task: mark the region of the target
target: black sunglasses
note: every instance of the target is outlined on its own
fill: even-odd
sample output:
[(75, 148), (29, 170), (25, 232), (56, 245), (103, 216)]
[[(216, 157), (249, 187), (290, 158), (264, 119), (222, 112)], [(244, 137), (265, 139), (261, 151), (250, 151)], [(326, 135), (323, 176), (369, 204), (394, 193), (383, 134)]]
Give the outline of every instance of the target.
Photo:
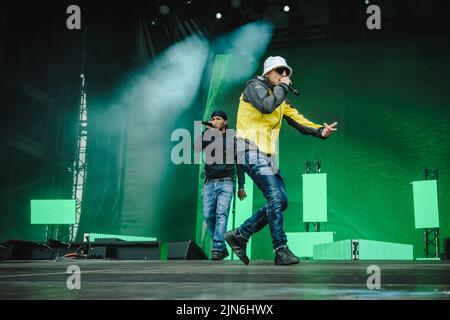
[(274, 70), (281, 75), (282, 75), (285, 70), (287, 76), (291, 75), (290, 74), (290, 70), (288, 68), (284, 67), (277, 67), (279, 68), (275, 68)]

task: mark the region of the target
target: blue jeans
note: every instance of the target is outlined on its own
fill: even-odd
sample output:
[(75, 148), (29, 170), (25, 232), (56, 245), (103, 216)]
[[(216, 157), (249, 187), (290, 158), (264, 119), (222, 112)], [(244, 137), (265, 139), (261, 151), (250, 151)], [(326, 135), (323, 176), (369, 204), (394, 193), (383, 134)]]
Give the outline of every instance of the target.
[(272, 158), (255, 150), (246, 150), (245, 157), (244, 170), (263, 193), (266, 200), (266, 205), (256, 212), (240, 226), (240, 232), (244, 238), (249, 239), (251, 235), (260, 230), (266, 225), (269, 224), (274, 249), (278, 249), (287, 245), (287, 238), (283, 228), (283, 211), (288, 207), (288, 199), (284, 183), (279, 171), (276, 167)]
[(208, 228), (213, 239), (213, 247), (212, 251), (222, 251), (226, 249), (224, 238), (224, 233), (226, 232), (230, 207), (234, 192), (234, 182), (230, 179), (225, 180), (223, 179), (214, 179), (206, 181), (203, 187), (203, 215), (206, 221)]

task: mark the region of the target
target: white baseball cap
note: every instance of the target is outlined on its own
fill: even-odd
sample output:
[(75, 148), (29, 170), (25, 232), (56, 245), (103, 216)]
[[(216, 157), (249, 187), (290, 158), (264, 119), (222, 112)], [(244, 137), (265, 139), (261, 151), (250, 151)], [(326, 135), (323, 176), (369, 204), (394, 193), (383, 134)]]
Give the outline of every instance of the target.
[(274, 69), (279, 67), (283, 67), (288, 68), (290, 72), (289, 76), (291, 76), (293, 72), (292, 67), (288, 66), (286, 61), (283, 57), (277, 56), (271, 56), (265, 60), (264, 65), (264, 70), (262, 76), (266, 75), (269, 72)]

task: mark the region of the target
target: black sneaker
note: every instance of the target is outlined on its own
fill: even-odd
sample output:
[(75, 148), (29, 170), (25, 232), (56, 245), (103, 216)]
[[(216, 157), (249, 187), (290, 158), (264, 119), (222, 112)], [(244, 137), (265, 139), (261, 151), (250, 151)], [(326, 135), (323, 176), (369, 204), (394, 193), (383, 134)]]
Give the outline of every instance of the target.
[(222, 260), (230, 255), (227, 249), (226, 249), (222, 251), (212, 251), (211, 260)]
[(288, 247), (283, 247), (276, 250), (274, 264), (277, 265), (288, 265), (297, 264), (300, 262), (299, 258), (294, 255), (290, 250)]
[(246, 239), (240, 234), (239, 229), (234, 229), (224, 234), (224, 237), (226, 241), (229, 245), (233, 251), (245, 265), (249, 265), (249, 259), (246, 253), (247, 239)]

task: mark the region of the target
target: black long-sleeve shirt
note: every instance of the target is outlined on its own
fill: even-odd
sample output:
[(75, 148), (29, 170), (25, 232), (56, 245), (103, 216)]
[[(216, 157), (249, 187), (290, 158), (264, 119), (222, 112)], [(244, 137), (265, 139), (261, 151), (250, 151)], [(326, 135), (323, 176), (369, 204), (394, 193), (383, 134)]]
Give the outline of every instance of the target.
[[(227, 130), (223, 133), (217, 130), (211, 129), (206, 129), (195, 143), (194, 148), (195, 152), (200, 152), (201, 150), (205, 150), (205, 175), (207, 179), (230, 178), (234, 180), (235, 178), (235, 164), (236, 168), (239, 189), (244, 188), (245, 180), (245, 174), (242, 164), (237, 163), (236, 140), (234, 130)], [(222, 149), (222, 153), (216, 155), (216, 151), (220, 148)], [(221, 139), (216, 141), (217, 137)]]

